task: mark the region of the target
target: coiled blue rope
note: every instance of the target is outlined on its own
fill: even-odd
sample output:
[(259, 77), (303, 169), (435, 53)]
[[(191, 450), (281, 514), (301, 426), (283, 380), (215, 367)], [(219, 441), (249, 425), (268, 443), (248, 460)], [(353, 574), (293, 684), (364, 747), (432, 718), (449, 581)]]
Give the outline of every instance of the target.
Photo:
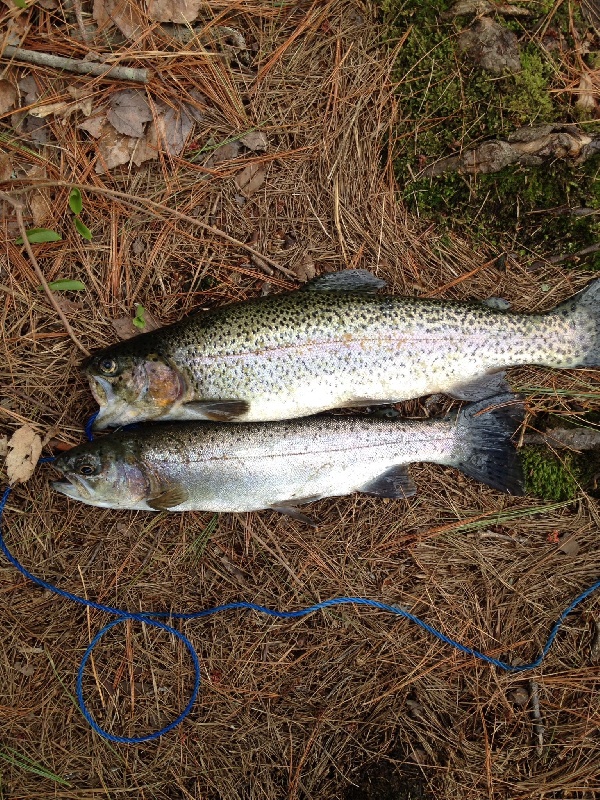
[[(117, 617), (101, 629), (92, 640), (85, 652), (79, 667), (76, 684), (77, 697), (81, 712), (90, 725), (99, 735), (112, 742), (128, 744), (137, 744), (157, 739), (179, 725), (189, 714), (198, 696), (201, 679), (200, 660), (192, 643), (185, 635), (160, 619), (192, 620), (231, 610), (251, 610), (281, 619), (292, 619), (304, 617), (317, 611), (343, 605), (367, 606), (402, 617), (412, 622), (442, 642), (450, 645), (463, 653), (474, 657), (508, 672), (516, 673), (530, 670), (539, 666), (547, 654), (567, 616), (582, 602), (600, 587), (600, 579), (575, 598), (561, 614), (552, 627), (547, 640), (538, 658), (530, 663), (522, 665), (513, 665), (489, 656), (452, 639), (404, 609), (377, 601), (359, 597), (345, 597), (333, 598), (296, 611), (281, 611), (250, 602), (240, 602), (230, 603), (190, 613), (150, 612), (134, 613), (91, 601), (57, 587), (33, 575), (10, 552), (5, 542), (2, 531), (2, 517), (11, 489), (7, 487), (0, 501), (0, 549), (11, 564), (25, 577), (41, 587), (59, 596), (74, 602)], [(194, 667), (194, 684), (188, 703), (180, 714), (162, 729), (144, 736), (128, 738), (114, 735), (98, 725), (87, 708), (83, 692), (83, 677), (86, 666), (93, 651), (102, 638), (110, 629), (127, 620), (134, 620), (166, 631), (181, 641), (189, 652)], [(95, 414), (86, 425), (86, 436), (91, 440)], [(41, 462), (52, 462), (53, 458), (45, 458)]]

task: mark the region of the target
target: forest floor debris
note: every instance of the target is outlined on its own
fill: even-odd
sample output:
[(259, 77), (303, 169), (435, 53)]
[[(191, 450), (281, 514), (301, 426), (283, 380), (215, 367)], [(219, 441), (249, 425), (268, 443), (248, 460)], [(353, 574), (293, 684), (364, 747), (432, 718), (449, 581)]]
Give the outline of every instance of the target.
[[(590, 282), (589, 262), (552, 264), (545, 249), (444, 225), (411, 201), (413, 160), (426, 153), (442, 116), (449, 136), (455, 117), (429, 104), (442, 82), (453, 92), (458, 70), (441, 79), (410, 37), (433, 33), (399, 14), (398, 38), (386, 45), (380, 9), (354, 0), (273, 3), (167, 0), (62, 4), (46, 0), (23, 7), (8, 0), (2, 4), (9, 45), (79, 60), (152, 71), (143, 87), (102, 75), (85, 77), (3, 58), (0, 89), (0, 190), (22, 203), (25, 225), (59, 234), (29, 245), (47, 284), (81, 287), (52, 293), (78, 341), (87, 351), (190, 312), (298, 286), (309, 277), (345, 267), (372, 269), (399, 293), (462, 299), (502, 297), (516, 310), (547, 310)], [(507, 675), (437, 644), (409, 624), (366, 610), (325, 611), (304, 621), (272, 621), (238, 612), (182, 626), (200, 652), (203, 668), (201, 696), (186, 722), (154, 746), (113, 746), (93, 734), (72, 700), (79, 659), (105, 618), (92, 610), (87, 614), (33, 587), (2, 560), (0, 567), (1, 790), (7, 798), (132, 798), (227, 800), (426, 798), (489, 799), (595, 797), (599, 752), (598, 598), (571, 615), (542, 667), (530, 676)], [(527, 659), (537, 653), (559, 611), (598, 576), (598, 507), (586, 491), (564, 500), (505, 497), (450, 470), (420, 464), (412, 471), (419, 490), (413, 499), (386, 503), (367, 496), (320, 501), (317, 531), (271, 513), (156, 515), (84, 507), (53, 494), (46, 465), (13, 491), (4, 516), (9, 547), (32, 572), (70, 591), (127, 608), (188, 611), (245, 598), (289, 610), (332, 596), (359, 595), (403, 605), (462, 642), (499, 657)], [(41, 285), (12, 206), (3, 201), (0, 288), (2, 327), (0, 450), (26, 425), (56, 453), (82, 441), (84, 420), (96, 409), (80, 369), (83, 358)], [(193, 674), (184, 652), (160, 632), (124, 625), (107, 635), (84, 682), (90, 709), (103, 726), (128, 736), (154, 731), (183, 708)], [(528, 421), (598, 425), (600, 402), (596, 370), (562, 373), (530, 368), (510, 371), (511, 384), (527, 394)], [(496, 23), (535, 20), (560, 46), (571, 71), (557, 79), (564, 97), (577, 98), (582, 76), (575, 52), (552, 22), (571, 5), (558, 2), (525, 6), (538, 15), (510, 15), (502, 3)], [(535, 54), (526, 43), (524, 70), (504, 79), (523, 89), (511, 108), (511, 128), (548, 121), (530, 117)], [(451, 401), (437, 396), (407, 403), (402, 410), (414, 419), (448, 411)], [(542, 757), (533, 727), (529, 679), (534, 679), (544, 731)], [(439, 30), (439, 53), (455, 44), (455, 31)], [(144, 111), (138, 128), (128, 115), (126, 97)], [(397, 122), (419, 124), (418, 133), (399, 138)], [(410, 141), (415, 148), (400, 165), (396, 144)], [(450, 4), (436, 1), (435, 17), (445, 26)], [(72, 187), (80, 190), (81, 206), (72, 207)], [(426, 72), (409, 75), (405, 59)]]

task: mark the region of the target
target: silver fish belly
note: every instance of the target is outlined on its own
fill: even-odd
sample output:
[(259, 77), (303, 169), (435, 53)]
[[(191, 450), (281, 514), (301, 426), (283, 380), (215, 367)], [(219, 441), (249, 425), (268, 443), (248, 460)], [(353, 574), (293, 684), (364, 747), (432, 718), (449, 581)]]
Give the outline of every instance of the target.
[(297, 291), (220, 308), (106, 349), (93, 358), (88, 370), (92, 388), (101, 406), (97, 428), (147, 419), (180, 420), (203, 419), (239, 422), (290, 419), (337, 407), (395, 402), (442, 391), (472, 401), (507, 389), (494, 375), (507, 367), (529, 364), (559, 368), (600, 365), (600, 281), (593, 282), (583, 294), (545, 314), (531, 315), (505, 313), (481, 305), (381, 296), (364, 292), (331, 290)]
[(235, 424), (187, 423), (160, 425), (115, 433), (61, 455), (55, 463), (69, 481), (55, 484), (57, 490), (89, 504), (109, 507), (160, 510), (250, 511), (268, 508), (295, 514), (298, 506), (325, 497), (344, 495), (359, 491), (387, 497), (408, 497), (416, 491), (405, 467), (416, 460), (452, 465), (490, 485), (517, 494), (522, 492), (522, 474), (511, 439), (522, 418), (522, 404), (511, 394), (469, 405), (453, 418), (412, 423), (367, 417), (341, 417), (309, 418), (284, 422)]

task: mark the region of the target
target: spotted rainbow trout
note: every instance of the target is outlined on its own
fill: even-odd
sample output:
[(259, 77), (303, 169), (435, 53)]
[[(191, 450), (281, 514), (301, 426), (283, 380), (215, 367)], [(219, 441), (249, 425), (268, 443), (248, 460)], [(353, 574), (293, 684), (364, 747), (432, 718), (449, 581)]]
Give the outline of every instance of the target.
[(56, 490), (82, 502), (101, 507), (148, 510), (238, 512), (269, 508), (309, 521), (297, 508), (314, 500), (358, 492), (387, 497), (408, 497), (416, 491), (406, 466), (416, 460), (451, 465), (499, 490), (522, 494), (522, 475), (518, 455), (510, 439), (523, 418), (523, 405), (515, 395), (509, 394), (467, 405), (460, 413), (439, 420), (399, 421), (373, 417), (314, 417), (274, 423), (194, 423), (158, 424), (115, 432), (60, 455), (54, 465), (66, 479), (53, 485)]
[(374, 293), (385, 284), (366, 271), (352, 270), (323, 276), (295, 291), (232, 304), (190, 316), (177, 323), (109, 347), (93, 355), (86, 368), (92, 391), (100, 406), (96, 429), (145, 420), (263, 421), (289, 419), (339, 407), (389, 403), (441, 392), (472, 401), (508, 390), (501, 371), (507, 367), (529, 364), (563, 369), (600, 365), (600, 278), (581, 293), (548, 313), (527, 315), (495, 310), (484, 305), (398, 297)]

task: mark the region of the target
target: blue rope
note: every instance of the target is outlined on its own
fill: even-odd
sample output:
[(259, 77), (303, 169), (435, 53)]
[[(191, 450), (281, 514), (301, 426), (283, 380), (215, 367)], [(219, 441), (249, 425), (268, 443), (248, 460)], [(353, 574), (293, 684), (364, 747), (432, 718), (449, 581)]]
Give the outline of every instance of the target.
[[(201, 678), (201, 668), (199, 658), (191, 641), (182, 633), (160, 619), (192, 620), (231, 610), (251, 610), (280, 619), (290, 619), (301, 618), (323, 609), (344, 605), (367, 606), (402, 617), (412, 622), (442, 642), (450, 645), (465, 654), (512, 673), (527, 671), (538, 667), (546, 656), (567, 616), (582, 602), (600, 587), (600, 579), (572, 601), (555, 622), (538, 658), (528, 664), (513, 665), (489, 656), (452, 639), (404, 609), (377, 601), (359, 597), (345, 597), (333, 598), (296, 611), (281, 611), (250, 602), (234, 602), (190, 613), (150, 612), (134, 613), (91, 601), (59, 588), (33, 575), (11, 554), (5, 542), (2, 531), (2, 516), (11, 490), (10, 486), (5, 491), (0, 501), (0, 548), (9, 562), (25, 577), (41, 587), (61, 597), (74, 602), (117, 617), (102, 628), (92, 640), (84, 654), (77, 674), (76, 691), (81, 712), (92, 728), (101, 736), (112, 742), (128, 744), (137, 744), (157, 739), (179, 725), (189, 714), (198, 696)], [(179, 715), (162, 729), (144, 736), (128, 738), (114, 735), (100, 727), (93, 718), (87, 707), (83, 692), (83, 678), (86, 665), (95, 647), (110, 629), (126, 620), (132, 620), (161, 629), (173, 635), (184, 644), (190, 655), (194, 669), (194, 685), (187, 705)], [(86, 436), (91, 440), (94, 415), (86, 426)], [(52, 462), (53, 458), (44, 458), (41, 462)]]

